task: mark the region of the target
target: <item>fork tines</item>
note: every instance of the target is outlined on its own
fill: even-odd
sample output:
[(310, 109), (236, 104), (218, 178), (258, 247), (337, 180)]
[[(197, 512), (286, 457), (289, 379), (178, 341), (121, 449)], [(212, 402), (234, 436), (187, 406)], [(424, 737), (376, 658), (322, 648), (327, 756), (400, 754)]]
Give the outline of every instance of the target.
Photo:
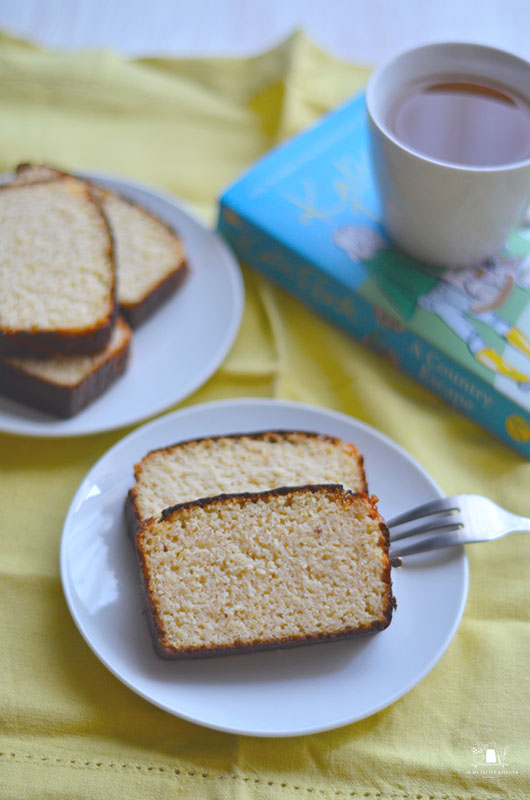
[[(463, 527), (459, 506), (456, 498), (448, 498), (432, 501), (401, 514), (387, 522), (390, 532), (390, 538), (393, 542), (419, 534), (435, 531), (449, 531), (458, 529)], [(399, 527), (423, 518), (427, 518), (420, 525), (394, 530)]]

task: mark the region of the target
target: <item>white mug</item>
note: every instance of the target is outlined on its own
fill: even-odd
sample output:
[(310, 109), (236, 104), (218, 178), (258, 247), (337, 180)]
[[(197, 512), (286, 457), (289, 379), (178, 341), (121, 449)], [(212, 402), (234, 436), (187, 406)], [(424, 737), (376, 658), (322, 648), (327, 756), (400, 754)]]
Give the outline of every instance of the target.
[(447, 267), (462, 268), (477, 264), (497, 254), (514, 228), (521, 223), (530, 203), (530, 159), (497, 166), (468, 166), (437, 160), (412, 149), (398, 139), (388, 127), (387, 120), (391, 105), (407, 86), (441, 76), (489, 80), (502, 85), (530, 100), (530, 63), (514, 55), (495, 48), (474, 44), (453, 42), (426, 45), (397, 55), (375, 70), (367, 85), (366, 100), (374, 174), (380, 195), (386, 229), (396, 245), (416, 258), (427, 263)]

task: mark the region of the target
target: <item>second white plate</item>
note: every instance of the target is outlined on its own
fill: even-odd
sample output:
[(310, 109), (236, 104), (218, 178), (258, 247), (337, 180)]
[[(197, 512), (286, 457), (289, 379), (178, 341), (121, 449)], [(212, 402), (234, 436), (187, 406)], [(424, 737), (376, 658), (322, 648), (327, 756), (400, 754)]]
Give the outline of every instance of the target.
[(0, 396), (0, 431), (43, 437), (60, 437), (92, 434), (137, 423), (165, 410), (183, 399), (201, 386), (218, 368), (227, 354), (239, 330), (244, 302), (243, 282), (236, 259), (220, 237), (201, 223), (175, 199), (121, 179), (91, 173), (83, 175), (97, 184), (115, 191), (156, 215), (180, 235), (186, 249), (189, 272), (178, 291), (134, 333), (129, 367), (125, 374), (98, 399), (76, 416), (65, 420), (55, 418)]
[(133, 466), (148, 450), (199, 436), (273, 429), (297, 429), (331, 434), (354, 443), (364, 455), (369, 491), (380, 498), (379, 509), (386, 518), (443, 494), (426, 472), (402, 449), (378, 431), (346, 415), (300, 404), (258, 399), (244, 399), (205, 404), (174, 412), (147, 424), (125, 437), (102, 457), (90, 471), (74, 497), (65, 522), (61, 547), (61, 573), (66, 600), (79, 630), (100, 660), (128, 687), (157, 706), (183, 718), (215, 729), (257, 736), (293, 736), (335, 728), (367, 717), (395, 702), (419, 682), (438, 662), (456, 631), (465, 606), (468, 582), (467, 558), (461, 547), (406, 559), (403, 567), (393, 571), (394, 592), (398, 606), (391, 624), (384, 632), (358, 639), (283, 650), (182, 662), (166, 662), (155, 656), (145, 618), (133, 545), (124, 530), (123, 507), (125, 496), (133, 481)]

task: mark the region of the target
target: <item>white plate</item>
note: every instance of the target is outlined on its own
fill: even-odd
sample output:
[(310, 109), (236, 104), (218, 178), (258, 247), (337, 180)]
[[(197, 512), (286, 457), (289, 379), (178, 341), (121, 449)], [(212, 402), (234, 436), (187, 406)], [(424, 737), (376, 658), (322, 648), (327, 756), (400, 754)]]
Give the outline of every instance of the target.
[(468, 581), (467, 559), (462, 547), (411, 557), (401, 569), (393, 570), (394, 590), (398, 606), (391, 624), (384, 632), (358, 639), (276, 651), (181, 662), (164, 662), (154, 654), (140, 595), (138, 571), (132, 545), (123, 526), (123, 502), (133, 480), (132, 467), (148, 450), (186, 439), (208, 435), (274, 429), (297, 429), (332, 434), (354, 443), (364, 455), (369, 489), (380, 498), (380, 511), (388, 517), (414, 505), (443, 495), (425, 471), (397, 445), (374, 429), (346, 415), (296, 403), (257, 399), (241, 399), (200, 405), (174, 412), (147, 424), (122, 439), (97, 462), (78, 489), (66, 518), (61, 545), (61, 573), (66, 600), (79, 630), (100, 660), (133, 691), (170, 713), (212, 728), (256, 736), (293, 736), (331, 729), (365, 718), (393, 703), (419, 682), (437, 663), (456, 632), (466, 601)]
[[(165, 410), (192, 393), (212, 375), (225, 358), (239, 330), (244, 300), (244, 292), (240, 269), (232, 253), (217, 234), (208, 229), (173, 198), (117, 178), (85, 173), (84, 177), (119, 193), (155, 214), (178, 232), (186, 248), (189, 272), (178, 291), (140, 327), (134, 332), (130, 365), (125, 374), (97, 400), (72, 419), (60, 420), (0, 396), (0, 431), (43, 437), (61, 437), (91, 434), (137, 423)], [(12, 176), (2, 175), (0, 182), (5, 182)]]

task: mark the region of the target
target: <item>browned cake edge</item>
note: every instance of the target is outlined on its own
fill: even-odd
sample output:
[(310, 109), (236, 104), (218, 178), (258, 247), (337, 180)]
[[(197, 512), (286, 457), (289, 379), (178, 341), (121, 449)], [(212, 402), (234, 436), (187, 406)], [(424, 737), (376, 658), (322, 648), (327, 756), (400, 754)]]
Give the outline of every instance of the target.
[(119, 349), (110, 354), (108, 358), (75, 386), (65, 386), (54, 383), (24, 371), (23, 367), (9, 363), (7, 359), (0, 358), (0, 393), (20, 403), (60, 418), (69, 418), (76, 415), (106, 391), (125, 371), (129, 359), (131, 336), (130, 328), (125, 322), (120, 321), (116, 324), (127, 325), (128, 335), (126, 340)]
[[(299, 430), (279, 430), (273, 430), (227, 434), (201, 437), (182, 441), (160, 448), (151, 450), (138, 462), (134, 466), (134, 474), (137, 481), (139, 478), (145, 461), (155, 454), (173, 451), (182, 447), (202, 442), (212, 442), (225, 439), (243, 439), (247, 438), (260, 439), (267, 441), (281, 441), (291, 434), (301, 437), (324, 440), (343, 447), (356, 459), (363, 482), (361, 490), (366, 493), (368, 489), (364, 466), (364, 458), (353, 444), (331, 435)], [(125, 515), (127, 531), (133, 539), (142, 524), (142, 519), (137, 503), (137, 486), (135, 485), (128, 492), (125, 503)]]
[(294, 647), (358, 637), (384, 630), (390, 625), (393, 612), (397, 604), (392, 593), (391, 566), (389, 555), (389, 529), (377, 510), (377, 498), (369, 497), (366, 493), (345, 491), (340, 484), (316, 484), (297, 487), (281, 487), (263, 492), (224, 494), (217, 496), (179, 504), (164, 510), (161, 520), (165, 520), (180, 509), (237, 501), (243, 503), (275, 496), (303, 492), (317, 493), (324, 491), (335, 496), (342, 503), (353, 503), (356, 497), (365, 499), (371, 505), (373, 518), (379, 520), (380, 538), (379, 543), (385, 555), (385, 565), (382, 578), (387, 587), (387, 601), (383, 614), (370, 625), (351, 627), (325, 633), (315, 633), (297, 637), (289, 637), (266, 640), (259, 640), (243, 644), (237, 642), (229, 646), (200, 647), (181, 649), (175, 649), (167, 641), (158, 613), (149, 578), (149, 571), (142, 548), (142, 540), (156, 521), (152, 519), (146, 521), (141, 527), (135, 539), (136, 553), (140, 571), (140, 580), (149, 629), (155, 651), (160, 657), (169, 660), (204, 658)]
[(175, 269), (165, 277), (138, 303), (120, 303), (120, 309), (132, 328), (136, 329), (149, 317), (167, 301), (176, 292), (187, 275), (188, 269), (187, 263), (183, 258)]
[[(97, 208), (103, 222), (108, 240), (105, 255), (113, 276), (111, 291), (111, 309), (97, 324), (77, 329), (57, 329), (49, 331), (32, 330), (16, 331), (0, 325), (0, 355), (41, 358), (49, 358), (55, 355), (91, 355), (101, 352), (108, 345), (118, 313), (116, 297), (116, 272), (114, 260), (114, 242), (111, 227), (100, 203), (88, 185), (84, 186), (86, 199)], [(31, 185), (72, 180), (71, 175), (59, 174), (55, 177), (33, 182)], [(0, 191), (4, 192), (20, 188), (20, 184), (14, 182), (0, 185)]]
[[(188, 269), (182, 242), (177, 232), (158, 217), (136, 203), (116, 192), (96, 186), (87, 179), (72, 175), (70, 176), (92, 188), (96, 194), (112, 196), (127, 204), (133, 206), (165, 228), (174, 239), (176, 248), (182, 252), (176, 252), (175, 266), (166, 276), (156, 283), (142, 299), (135, 303), (120, 303), (120, 310), (132, 328), (137, 328), (177, 291), (186, 276)], [(17, 165), (16, 175), (23, 178), (25, 173), (31, 171), (34, 167), (43, 166), (50, 172), (50, 176), (46, 178), (40, 178), (38, 182), (45, 182), (61, 176), (69, 177), (68, 173), (59, 170), (45, 165), (34, 165), (27, 163)]]
[[(145, 216), (150, 218), (166, 230), (172, 239), (175, 249), (175, 260), (174, 267), (160, 280), (151, 286), (150, 290), (146, 293), (140, 301), (133, 303), (120, 303), (120, 309), (133, 329), (138, 327), (174, 294), (180, 286), (188, 272), (188, 268), (183, 243), (179, 235), (171, 226), (136, 202), (116, 192), (95, 187), (103, 196), (107, 195), (117, 198), (123, 203), (135, 208)], [(92, 185), (87, 179), (87, 184)]]
[(113, 312), (99, 325), (77, 331), (58, 329), (52, 332), (36, 331), (31, 333), (21, 332), (14, 332), (7, 328), (0, 327), (0, 356), (6, 356), (40, 358), (52, 358), (58, 355), (66, 356), (95, 355), (103, 351), (108, 344), (111, 336), (116, 316)]

